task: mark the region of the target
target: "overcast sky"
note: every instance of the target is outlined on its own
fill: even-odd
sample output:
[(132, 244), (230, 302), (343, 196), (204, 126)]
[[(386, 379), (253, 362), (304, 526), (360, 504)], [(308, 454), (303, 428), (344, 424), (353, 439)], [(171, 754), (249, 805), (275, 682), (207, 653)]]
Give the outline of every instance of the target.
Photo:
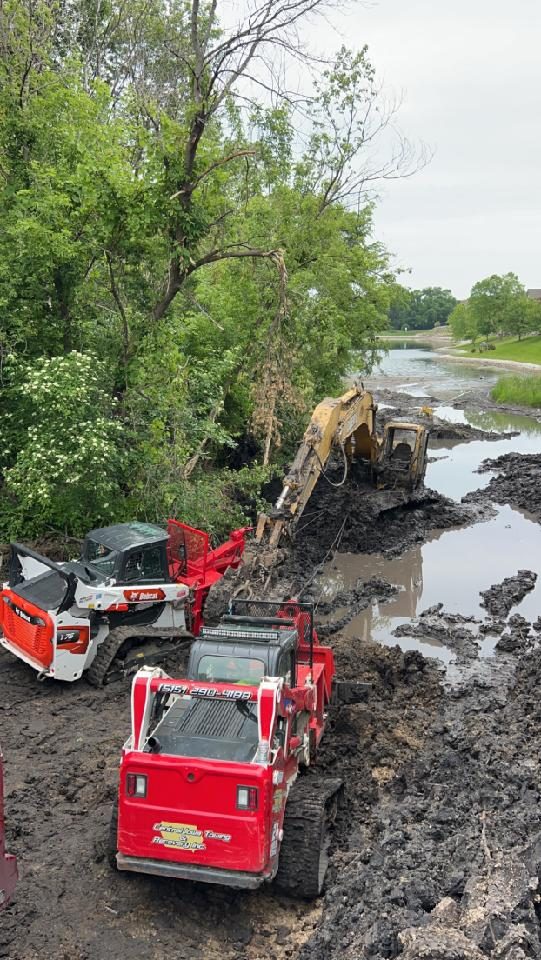
[(376, 234), (396, 255), (398, 263), (413, 270), (403, 282), (414, 287), (448, 286), (459, 299), (467, 296), (473, 283), (491, 273), (516, 272), (527, 287), (541, 287), (541, 0), (380, 0), (371, 4), (354, 3), (347, 14), (333, 17), (337, 34), (320, 24), (315, 31), (318, 46), (333, 50), (342, 40), (352, 47), (368, 43), (371, 58), (388, 91), (405, 95), (398, 123), (408, 138), (426, 141), (436, 152), (431, 164), (411, 179), (387, 184), (376, 216)]

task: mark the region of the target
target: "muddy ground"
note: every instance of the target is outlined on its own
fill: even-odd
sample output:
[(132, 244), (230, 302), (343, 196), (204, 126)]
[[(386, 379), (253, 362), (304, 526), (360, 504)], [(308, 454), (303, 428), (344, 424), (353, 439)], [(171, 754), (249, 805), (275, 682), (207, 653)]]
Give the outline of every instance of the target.
[[(129, 728), (129, 683), (119, 683), (97, 692), (86, 684), (37, 683), (33, 671), (0, 650), (0, 735), (5, 754), (9, 846), (20, 858), (20, 879), (14, 903), (0, 915), (0, 956), (16, 960), (100, 960), (126, 956), (138, 960), (225, 958), (321, 960), (400, 957), (439, 960), (511, 960), (541, 956), (539, 873), (541, 863), (540, 632), (509, 607), (496, 604), (483, 624), (466, 609), (459, 618), (436, 606), (411, 623), (410, 630), (439, 632), (458, 653), (458, 669), (446, 676), (437, 661), (342, 635), (344, 612), (351, 617), (375, 597), (388, 598), (394, 586), (376, 578), (337, 597), (334, 605), (320, 605), (341, 677), (366, 679), (373, 685), (369, 702), (332, 710), (319, 763), (325, 773), (344, 778), (347, 795), (336, 826), (326, 896), (313, 903), (296, 903), (268, 889), (249, 894), (110, 871), (105, 856), (105, 842), (120, 750)], [(497, 478), (465, 503), (455, 503), (429, 490), (413, 504), (396, 504), (368, 512), (360, 480), (338, 490), (320, 484), (293, 549), (284, 553), (274, 575), (273, 589), (298, 587), (306, 598), (320, 598), (319, 571), (334, 549), (395, 554), (439, 529), (472, 523), (490, 514), (492, 501), (522, 505), (541, 518), (541, 458), (496, 462)], [(484, 583), (488, 602), (526, 592), (535, 571), (517, 572), (518, 581), (505, 587)], [(496, 636), (496, 655), (479, 660), (480, 637), (489, 630)]]

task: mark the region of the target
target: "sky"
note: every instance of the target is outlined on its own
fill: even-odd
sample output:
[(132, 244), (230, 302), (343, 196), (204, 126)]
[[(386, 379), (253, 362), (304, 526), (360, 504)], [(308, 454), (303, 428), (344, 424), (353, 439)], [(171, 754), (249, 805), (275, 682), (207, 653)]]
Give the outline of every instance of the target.
[(432, 161), (413, 177), (383, 184), (375, 219), (375, 236), (395, 254), (395, 264), (412, 270), (401, 281), (411, 287), (440, 286), (450, 288), (458, 299), (466, 298), (474, 282), (493, 273), (516, 272), (526, 287), (541, 287), (541, 0), (378, 0), (365, 2), (352, 2), (347, 12), (333, 13), (331, 23), (317, 23), (310, 29), (317, 47), (330, 52), (344, 42), (349, 46), (369, 45), (369, 54), (388, 95), (404, 96), (397, 123), (408, 139), (425, 143), (435, 152)]

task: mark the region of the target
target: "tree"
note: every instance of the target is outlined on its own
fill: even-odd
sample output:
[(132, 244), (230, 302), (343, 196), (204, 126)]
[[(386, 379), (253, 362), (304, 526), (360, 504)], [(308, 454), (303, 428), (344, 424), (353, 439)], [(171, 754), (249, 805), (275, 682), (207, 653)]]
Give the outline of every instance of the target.
[[(128, 425), (134, 454), (128, 481), (117, 461), (121, 495), (104, 501), (123, 511), (161, 517), (173, 503), (195, 505), (195, 480), (217, 485), (213, 511), (231, 479), (221, 471), (235, 442), (249, 431), (255, 433), (264, 461), (298, 435), (303, 414), (327, 391), (338, 389), (355, 348), (367, 370), (377, 349), (376, 332), (385, 325), (393, 277), (385, 250), (372, 237), (373, 206), (368, 196), (377, 177), (398, 176), (416, 164), (403, 138), (386, 162), (374, 154), (379, 135), (392, 129), (367, 53), (341, 50), (332, 62), (317, 65), (298, 39), (303, 18), (333, 6), (323, 0), (283, 0), (247, 5), (243, 21), (227, 30), (218, 22), (216, 1), (189, 0), (2, 0), (0, 15), (0, 305), (4, 322), (0, 343), (0, 378), (6, 355), (34, 369), (75, 349), (91, 366), (103, 361), (115, 418)], [(318, 66), (317, 88), (299, 97), (275, 79), (276, 53)], [(39, 483), (31, 470), (27, 488), (17, 472), (31, 448), (20, 440), (2, 467), (5, 493), (15, 513)], [(40, 523), (61, 522), (51, 497), (33, 510)], [(304, 148), (296, 135), (297, 109), (309, 107)], [(10, 387), (6, 412), (17, 400)], [(43, 416), (54, 397), (44, 399)], [(256, 93), (264, 86), (264, 104)]]
[(410, 290), (400, 289), (400, 293), (396, 295), (389, 314), (391, 326), (397, 329), (431, 329), (437, 325), (442, 325), (446, 323), (457, 302), (450, 291), (437, 287), (418, 290)]
[(490, 335), (514, 332), (521, 333), (525, 331), (529, 311), (525, 289), (515, 274), (508, 273), (502, 276), (493, 275), (478, 282), (472, 288), (469, 300), (469, 304), (479, 335), (487, 339)]
[(8, 364), (5, 386), (13, 403), (2, 414), (0, 425), (0, 444), (3, 450), (5, 504), (14, 504), (13, 516), (0, 515), (4, 529), (15, 534), (21, 524), (29, 537), (38, 535), (45, 525), (83, 535), (89, 526), (103, 522), (118, 501), (126, 456), (122, 440), (122, 424), (115, 416), (105, 366), (94, 357), (72, 352), (65, 356), (52, 359), (43, 358), (33, 362)]
[(458, 303), (452, 312), (449, 317), (449, 324), (453, 337), (457, 341), (469, 340), (474, 341), (478, 338), (478, 332), (476, 322), (469, 305), (468, 301)]
[(392, 329), (405, 329), (410, 327), (410, 312), (412, 297), (412, 291), (397, 283), (393, 285), (390, 293), (389, 324)]

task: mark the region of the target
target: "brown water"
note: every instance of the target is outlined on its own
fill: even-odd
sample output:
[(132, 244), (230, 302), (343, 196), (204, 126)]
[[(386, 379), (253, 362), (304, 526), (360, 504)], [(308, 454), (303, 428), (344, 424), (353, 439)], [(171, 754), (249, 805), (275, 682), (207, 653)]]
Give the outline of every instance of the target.
[[(410, 620), (435, 603), (443, 602), (445, 611), (484, 619), (486, 611), (480, 606), (479, 591), (516, 574), (519, 569), (537, 570), (541, 553), (541, 526), (530, 519), (526, 513), (504, 506), (498, 507), (495, 518), (470, 527), (433, 533), (426, 543), (411, 549), (398, 558), (388, 559), (378, 554), (368, 555), (338, 554), (326, 569), (324, 599), (331, 599), (340, 589), (353, 586), (359, 578), (382, 577), (400, 588), (399, 595), (384, 603), (375, 603), (352, 620), (342, 632), (347, 635), (369, 639), (391, 646), (398, 644), (404, 649), (413, 649), (448, 662), (455, 655), (437, 640), (393, 636), (392, 632), (397, 626)], [(536, 586), (510, 613), (518, 612), (530, 620), (535, 620), (541, 611), (541, 578)], [(490, 655), (494, 647), (494, 638), (482, 638), (481, 655)]]

